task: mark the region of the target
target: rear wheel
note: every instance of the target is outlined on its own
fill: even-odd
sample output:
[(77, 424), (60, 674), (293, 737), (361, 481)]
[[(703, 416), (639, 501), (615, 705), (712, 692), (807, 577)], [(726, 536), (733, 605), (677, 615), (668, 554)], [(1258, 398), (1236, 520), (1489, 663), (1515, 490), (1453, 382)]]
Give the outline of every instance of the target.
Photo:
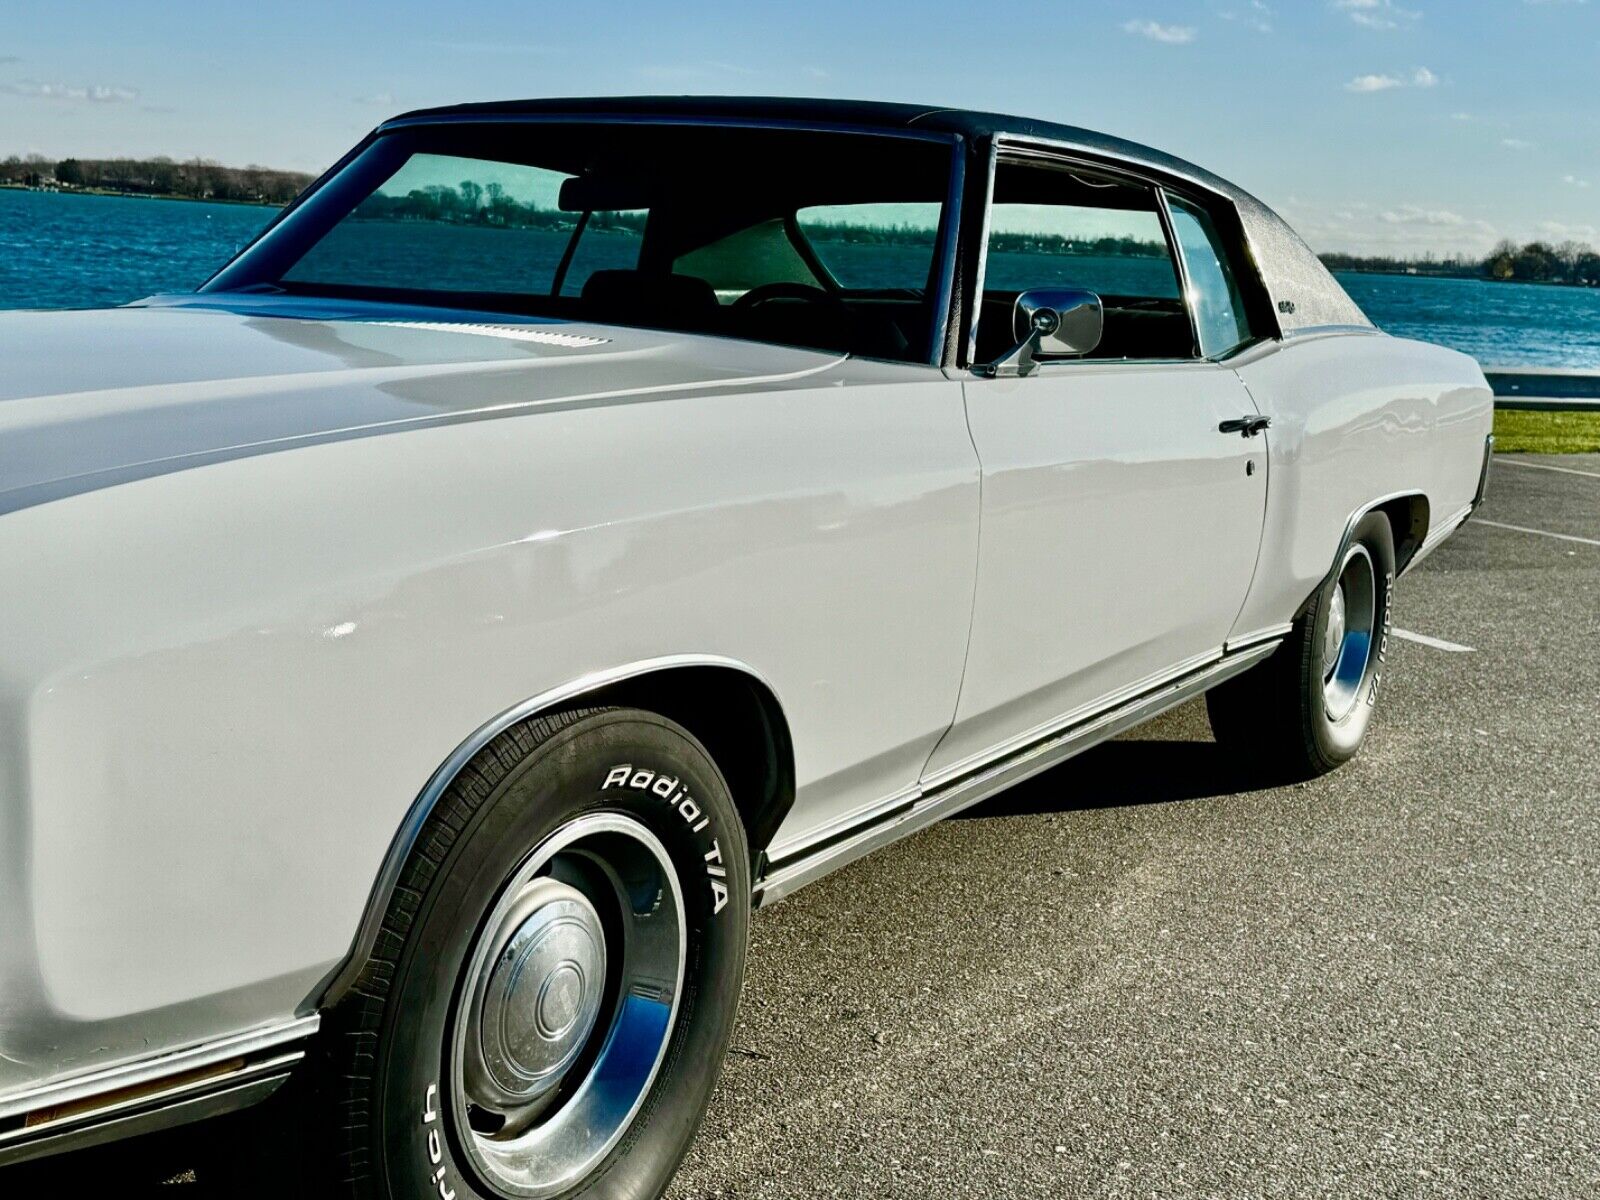
[(418, 843), (388, 912), (377, 958), (331, 1022), (346, 1135), (346, 1169), (360, 1196), (397, 1200), (448, 1197), (655, 1197), (664, 1189), (700, 1122), (731, 1032), (744, 961), (751, 887), (742, 825), (717, 766), (688, 732), (659, 716), (634, 710), (591, 710), (534, 720), (507, 732), (451, 785)]
[(1279, 774), (1307, 779), (1331, 771), (1354, 756), (1363, 742), (1376, 708), (1387, 653), (1394, 574), (1393, 536), (1387, 518), (1375, 512), (1359, 522), (1330, 580), (1312, 600), (1284, 642), (1270, 658), (1206, 693), (1208, 714), (1217, 741)]

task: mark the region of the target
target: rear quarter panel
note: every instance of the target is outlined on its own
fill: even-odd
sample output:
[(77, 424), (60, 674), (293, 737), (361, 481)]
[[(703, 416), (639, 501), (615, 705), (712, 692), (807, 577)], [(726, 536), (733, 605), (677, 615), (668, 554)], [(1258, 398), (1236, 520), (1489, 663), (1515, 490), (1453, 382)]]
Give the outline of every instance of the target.
[(1273, 419), (1268, 435), (1269, 478), (1265, 526), (1255, 581), (1235, 629), (1237, 638), (1288, 622), (1329, 571), (1350, 520), (1375, 502), (1404, 493), (1421, 493), (1430, 505), (1430, 534), (1459, 519), (1473, 499), (1493, 418), (1492, 395), (1475, 360), (1442, 347), (1375, 333), (1354, 332), (1328, 335), (1301, 335), (1249, 356), (1234, 366), (1261, 411)]

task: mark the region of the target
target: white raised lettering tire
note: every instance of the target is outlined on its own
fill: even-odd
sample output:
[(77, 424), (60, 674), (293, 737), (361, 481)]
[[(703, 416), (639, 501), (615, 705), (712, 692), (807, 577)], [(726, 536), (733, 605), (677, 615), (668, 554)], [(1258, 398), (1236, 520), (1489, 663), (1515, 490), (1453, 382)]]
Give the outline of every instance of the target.
[(1263, 768), (1284, 777), (1305, 779), (1324, 774), (1354, 757), (1363, 742), (1375, 712), (1388, 653), (1395, 570), (1393, 535), (1387, 516), (1370, 513), (1357, 524), (1330, 577), (1300, 615), (1284, 644), (1267, 660), (1206, 693), (1208, 713), (1217, 743), (1251, 758)]
[(692, 734), (665, 718), (637, 709), (591, 709), (532, 719), (504, 733), (450, 785), (417, 844), (385, 919), (377, 955), (344, 1005), (330, 1016), (328, 1084), (342, 1130), (344, 1172), (356, 1195), (373, 1200), (582, 1197), (598, 1200), (646, 1200), (663, 1192), (700, 1123), (731, 1034), (746, 954), (751, 886), (744, 829), (719, 768)]

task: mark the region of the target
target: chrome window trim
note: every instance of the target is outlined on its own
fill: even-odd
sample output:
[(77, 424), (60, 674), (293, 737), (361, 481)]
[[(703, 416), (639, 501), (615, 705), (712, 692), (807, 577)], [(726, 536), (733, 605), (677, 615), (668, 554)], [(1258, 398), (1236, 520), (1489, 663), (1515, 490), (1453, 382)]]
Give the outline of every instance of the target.
[[(1191, 332), (1194, 357), (1178, 359), (1171, 358), (1042, 360), (1038, 366), (1100, 366), (1108, 364), (1168, 364), (1216, 361), (1202, 356), (1197, 325), (1189, 298), (1187, 266), (1173, 228), (1166, 198), (1166, 179), (1150, 172), (1135, 160), (1108, 155), (1068, 143), (999, 132), (991, 141), (984, 209), (979, 236), (979, 256), (973, 303), (967, 315), (966, 369), (977, 365), (977, 340), (983, 300), (994, 193), (998, 164), (1001, 159), (1036, 160), (1043, 163), (1111, 172), (1153, 190), (1157, 211), (1173, 261), (1182, 302)], [(1220, 202), (1232, 205), (1230, 198), (1194, 180), (1184, 180)]]
[(1160, 219), (1175, 265), (1180, 293), (1180, 299), (1189, 323), (1193, 351), (1195, 358), (1214, 362), (1214, 357), (1207, 354), (1201, 338), (1196, 309), (1196, 301), (1185, 251), (1177, 235), (1166, 188), (1158, 185), (1154, 190)]
[(978, 256), (974, 279), (973, 300), (963, 316), (968, 326), (963, 366), (970, 368), (976, 364), (978, 328), (983, 302), (994, 193), (1001, 139), (995, 138), (990, 141), (987, 158), (984, 200), (978, 234)]
[(1282, 334), (1282, 341), (1289, 342), (1321, 337), (1358, 335), (1363, 336), (1385, 336), (1382, 330), (1375, 326), (1353, 325), (1320, 325), (1299, 327)]
[(738, 671), (761, 685), (783, 705), (777, 689), (759, 672), (740, 660), (712, 654), (680, 654), (641, 660), (614, 668), (599, 670), (540, 693), (507, 708), (472, 732), (434, 772), (412, 803), (384, 855), (382, 866), (371, 890), (350, 950), (313, 994), (318, 1007), (325, 1008), (337, 1003), (355, 983), (378, 941), (384, 916), (407, 859), (440, 798), (462, 769), (495, 738), (514, 725), (547, 710), (570, 702), (614, 684), (649, 674), (685, 667), (714, 667)]
[(927, 362), (936, 367), (941, 367), (944, 361), (950, 323), (955, 304), (956, 257), (959, 251), (959, 233), (962, 224), (967, 152), (966, 139), (958, 135), (953, 146), (951, 169), (936, 252), (939, 256), (936, 273), (930, 276), (937, 294), (932, 297), (932, 325), (930, 330)]

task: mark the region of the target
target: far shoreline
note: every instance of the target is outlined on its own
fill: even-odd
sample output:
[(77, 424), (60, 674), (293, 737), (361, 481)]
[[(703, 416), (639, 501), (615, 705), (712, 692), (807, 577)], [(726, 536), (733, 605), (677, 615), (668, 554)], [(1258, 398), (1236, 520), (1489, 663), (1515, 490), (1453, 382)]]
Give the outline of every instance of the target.
[[(168, 201), (281, 210), (288, 205), (271, 201), (191, 196), (178, 193), (149, 193), (85, 187), (43, 187), (11, 182), (0, 182), (0, 190), (76, 196)], [(1600, 290), (1600, 284), (1558, 280), (1502, 279), (1480, 274), (1466, 274), (1341, 266), (1328, 268), (1333, 275), (1364, 275), (1410, 279), (1447, 280), (1491, 284), (1522, 284), (1528, 286), (1560, 288), (1581, 291)]]
[(1336, 276), (1349, 275), (1367, 275), (1398, 278), (1474, 282), (1490, 284), (1520, 284), (1528, 286), (1543, 286), (1581, 290), (1595, 290), (1600, 284), (1556, 280), (1500, 279), (1480, 274), (1464, 274), (1368, 268), (1337, 267), (1328, 269)]
[(0, 181), (0, 190), (28, 192), (57, 195), (157, 200), (279, 209), (286, 205), (270, 201), (192, 196), (175, 193), (130, 192), (111, 189), (76, 187), (41, 187)]

